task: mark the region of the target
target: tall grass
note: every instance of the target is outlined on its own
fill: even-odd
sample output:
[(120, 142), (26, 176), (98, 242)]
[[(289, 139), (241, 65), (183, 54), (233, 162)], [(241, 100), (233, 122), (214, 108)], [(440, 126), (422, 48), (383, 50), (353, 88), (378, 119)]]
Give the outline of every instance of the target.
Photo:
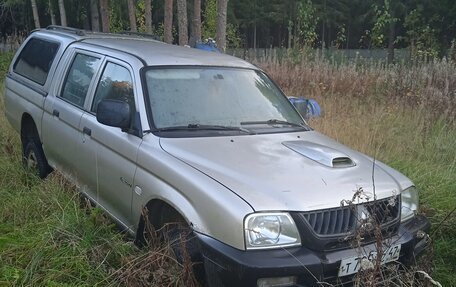
[[(358, 62), (338, 63), (319, 58), (309, 59), (303, 58), (285, 60), (279, 62), (273, 58), (256, 63), (270, 74), (288, 95), (302, 96), (317, 99), (324, 111), (324, 116), (309, 122), (315, 129), (334, 138), (347, 145), (370, 155), (393, 166), (411, 178), (420, 190), (422, 209), (433, 222), (432, 238), (435, 248), (433, 276), (445, 286), (456, 286), (456, 214), (444, 219), (456, 205), (456, 96), (456, 67), (453, 62), (441, 61), (412, 65), (387, 65), (371, 62)], [(99, 209), (93, 208), (80, 198), (74, 187), (56, 173), (44, 181), (34, 177), (22, 168), (19, 137), (10, 127), (4, 116), (3, 96), (0, 96), (0, 286), (188, 286), (194, 284), (183, 266), (173, 260), (168, 248), (162, 246), (141, 250), (135, 247), (130, 239), (121, 234)], [(0, 75), (3, 76), (12, 54), (1, 54), (0, 59)]]
[[(46, 180), (42, 181), (22, 167), (19, 135), (11, 129), (4, 116), (3, 93), (0, 98), (0, 286), (195, 286), (194, 278), (189, 276), (188, 270), (174, 259), (170, 248), (166, 244), (140, 249), (134, 245), (132, 239), (122, 234), (100, 209), (94, 208), (77, 193), (76, 189), (57, 172), (52, 173)], [(3, 92), (3, 83), (0, 83), (0, 88)]]
[(365, 153), (394, 167), (412, 179), (419, 189), (423, 212), (430, 218), (433, 225), (431, 233), (435, 249), (434, 274), (443, 286), (456, 286), (456, 212), (450, 214), (456, 206), (456, 63), (446, 60), (410, 65), (387, 65), (377, 62), (361, 62), (355, 61), (339, 64), (323, 59), (308, 59), (304, 58), (280, 61), (273, 59), (254, 62), (271, 75), (287, 95), (302, 96), (315, 99), (322, 105), (323, 117), (311, 120), (312, 127), (352, 148)]

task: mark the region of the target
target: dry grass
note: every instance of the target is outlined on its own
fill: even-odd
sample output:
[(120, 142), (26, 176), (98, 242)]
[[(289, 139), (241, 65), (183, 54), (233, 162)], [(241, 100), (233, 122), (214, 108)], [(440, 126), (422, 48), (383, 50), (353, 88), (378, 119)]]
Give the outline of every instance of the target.
[(454, 62), (445, 60), (428, 63), (421, 63), (408, 66), (404, 64), (388, 65), (381, 62), (369, 62), (358, 60), (342, 63), (338, 63), (323, 58), (309, 59), (302, 57), (298, 61), (291, 59), (280, 61), (274, 58), (261, 62), (254, 62), (264, 69), (279, 85), (288, 95), (304, 96), (323, 101), (329, 97), (333, 100), (337, 98), (346, 101), (357, 101), (368, 104), (372, 107), (378, 106), (389, 107), (404, 105), (408, 108), (421, 108), (434, 117), (442, 115), (453, 121), (456, 116), (456, 66)]
[[(423, 212), (430, 218), (433, 225), (430, 239), (434, 242), (435, 254), (430, 251), (425, 261), (427, 266), (421, 265), (421, 269), (431, 273), (445, 286), (456, 286), (456, 232), (456, 214), (451, 212), (456, 206), (456, 182), (456, 63), (447, 60), (409, 65), (400, 64), (388, 66), (382, 63), (357, 60), (351, 62), (339, 63), (321, 58), (308, 59), (304, 57), (284, 59), (280, 62), (273, 57), (268, 59), (254, 62), (268, 73), (288, 95), (299, 96), (316, 99), (323, 108), (323, 117), (309, 120), (312, 127), (352, 148), (367, 154), (392, 166), (410, 177), (419, 188)], [(420, 266), (403, 275), (402, 286), (414, 286), (409, 283), (416, 284), (414, 272), (420, 270)], [(424, 280), (420, 282), (431, 282), (425, 276), (416, 275)], [(434, 261), (429, 262), (434, 257)]]

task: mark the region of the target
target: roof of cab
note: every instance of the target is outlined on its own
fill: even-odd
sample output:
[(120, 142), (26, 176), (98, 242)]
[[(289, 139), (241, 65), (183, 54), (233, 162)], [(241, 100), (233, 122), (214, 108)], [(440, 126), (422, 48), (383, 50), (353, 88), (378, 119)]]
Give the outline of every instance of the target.
[(190, 66), (217, 66), (247, 68), (257, 69), (254, 65), (235, 57), (220, 53), (210, 52), (192, 48), (168, 44), (138, 35), (91, 32), (71, 28), (51, 26), (46, 29), (40, 29), (35, 32), (73, 38), (77, 42), (109, 48), (131, 54), (139, 58), (149, 66), (177, 66), (181, 65)]

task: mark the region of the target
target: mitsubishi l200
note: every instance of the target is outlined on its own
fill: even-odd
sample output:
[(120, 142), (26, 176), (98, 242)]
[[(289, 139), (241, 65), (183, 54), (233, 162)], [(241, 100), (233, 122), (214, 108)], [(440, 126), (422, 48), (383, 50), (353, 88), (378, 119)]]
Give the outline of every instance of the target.
[(193, 244), (184, 245), (193, 257), (201, 261), (203, 280), (210, 286), (316, 286), (321, 282), (351, 282), (358, 272), (372, 265), (410, 264), (427, 246), (428, 219), (418, 214), (418, 192), (412, 181), (397, 171), (380, 162), (347, 147), (312, 129), (294, 107), (276, 84), (258, 67), (235, 57), (167, 44), (141, 36), (97, 33), (53, 26), (32, 32), (17, 52), (7, 73), (5, 98), (7, 119), (21, 137), (24, 162), (43, 178), (52, 170), (57, 170), (79, 187), (80, 191), (134, 236), (142, 237), (144, 227), (143, 209), (147, 208), (147, 217), (157, 230), (173, 221), (190, 232)]

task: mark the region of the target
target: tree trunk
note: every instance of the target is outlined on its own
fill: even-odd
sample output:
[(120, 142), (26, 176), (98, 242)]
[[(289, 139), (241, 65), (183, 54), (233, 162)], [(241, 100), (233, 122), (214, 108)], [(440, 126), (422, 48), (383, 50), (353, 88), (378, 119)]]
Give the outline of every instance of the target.
[(49, 0), (48, 5), (49, 3), (49, 11), (51, 18), (51, 23), (52, 25), (56, 25), (56, 19), (53, 7), (51, 1), (52, 0)]
[(99, 0), (100, 7), (100, 11), (102, 27), (102, 31), (109, 34), (110, 30), (109, 9), (109, 7), (108, 0)]
[(136, 9), (135, 5), (134, 0), (127, 0), (128, 7), (128, 11), (130, 26), (130, 30), (133, 32), (137, 32), (136, 17), (135, 13)]
[[(254, 23), (253, 40), (253, 47), (255, 51), (257, 47), (257, 15), (256, 0), (254, 0), (253, 6), (254, 16), (253, 23)], [(256, 51), (255, 52), (256, 54)]]
[[(254, 21), (253, 41), (253, 48), (256, 49), (257, 47), (257, 27), (256, 18)], [(218, 43), (218, 40), (217, 41)]]
[(345, 49), (349, 50), (347, 49), (349, 49), (350, 33), (350, 29), (351, 25), (352, 24), (348, 23), (347, 30), (346, 45)]
[(58, 1), (60, 14), (61, 21), (61, 25), (65, 27), (67, 26), (67, 23), (66, 12), (64, 4), (64, 0), (60, 0)]
[(186, 1), (188, 0), (177, 0), (178, 20), (179, 40), (179, 45), (183, 46), (188, 44), (188, 27), (187, 10), (187, 6)]
[(292, 38), (292, 32), (293, 28), (292, 28), (291, 24), (289, 24), (288, 29), (288, 39), (287, 48), (289, 49), (291, 48)]
[(326, 0), (324, 0), (324, 20), (322, 22), (322, 33), (321, 48), (323, 51), (326, 47), (325, 40), (325, 32), (327, 17), (327, 11)]
[(152, 5), (151, 1), (153, 0), (145, 0), (145, 23), (146, 33), (151, 34), (152, 34)]
[(387, 51), (388, 57), (388, 63), (390, 63), (390, 64), (394, 62), (394, 51), (395, 33), (395, 21), (390, 21), (389, 26), (388, 48), (388, 53)]
[(227, 13), (227, 6), (228, 0), (218, 0), (217, 3), (217, 24), (216, 39), (218, 47), (222, 52), (224, 52), (226, 48), (226, 35)]
[(100, 31), (99, 14), (98, 5), (97, 0), (90, 0), (90, 5), (91, 25), (92, 31), (98, 32)]
[(40, 24), (38, 11), (37, 7), (36, 0), (31, 0), (31, 3), (33, 15), (35, 26), (36, 29), (38, 29), (40, 28)]
[(173, 16), (173, 0), (165, 0), (164, 15), (164, 41), (167, 43), (172, 44), (173, 40), (172, 30)]
[(201, 42), (201, 13), (201, 0), (194, 0), (193, 13), (192, 26), (190, 40), (190, 44), (193, 48), (197, 43)]

